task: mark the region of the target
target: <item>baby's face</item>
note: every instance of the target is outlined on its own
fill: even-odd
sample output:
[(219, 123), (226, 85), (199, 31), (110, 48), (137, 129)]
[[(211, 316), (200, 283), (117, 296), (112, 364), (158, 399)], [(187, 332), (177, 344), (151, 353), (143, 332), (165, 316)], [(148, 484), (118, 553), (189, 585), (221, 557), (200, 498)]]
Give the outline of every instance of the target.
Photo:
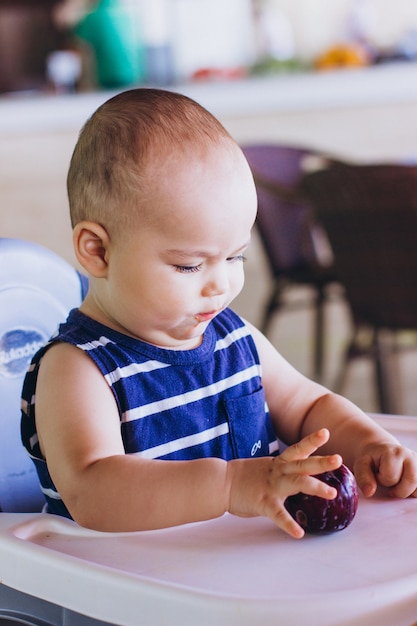
[(151, 213), (151, 218), (127, 234), (124, 245), (116, 245), (110, 250), (108, 282), (104, 307), (111, 326), (153, 344), (172, 349), (189, 349), (198, 345), (207, 326), (216, 315), (231, 303), (241, 290), (244, 282), (243, 260), (256, 214), (257, 199), (253, 181), (248, 165), (239, 150), (221, 147), (211, 151), (204, 160), (188, 157), (180, 157), (159, 168), (148, 195), (146, 211)]

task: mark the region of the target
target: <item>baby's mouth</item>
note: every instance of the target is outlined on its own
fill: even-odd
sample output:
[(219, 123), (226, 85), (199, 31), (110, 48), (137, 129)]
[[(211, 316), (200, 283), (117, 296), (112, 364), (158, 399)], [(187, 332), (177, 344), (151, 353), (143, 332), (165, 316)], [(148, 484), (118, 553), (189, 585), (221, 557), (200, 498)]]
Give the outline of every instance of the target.
[(204, 322), (209, 321), (215, 317), (219, 311), (215, 310), (213, 311), (199, 313), (195, 315), (195, 319), (200, 323)]

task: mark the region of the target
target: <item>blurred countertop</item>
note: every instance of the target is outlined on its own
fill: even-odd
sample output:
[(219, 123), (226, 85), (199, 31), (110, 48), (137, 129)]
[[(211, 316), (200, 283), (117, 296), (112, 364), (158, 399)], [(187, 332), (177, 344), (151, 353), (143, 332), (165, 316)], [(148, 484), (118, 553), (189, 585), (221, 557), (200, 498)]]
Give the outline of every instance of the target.
[[(258, 116), (266, 114), (293, 111), (297, 112), (356, 107), (374, 106), (417, 102), (417, 62), (394, 62), (360, 69), (347, 69), (312, 73), (249, 77), (245, 79), (222, 81), (212, 81), (177, 84), (166, 88), (188, 95), (200, 103), (222, 120), (240, 116)], [(0, 96), (0, 135), (62, 131), (80, 128), (97, 107), (117, 92), (100, 91), (65, 95), (31, 95), (9, 94)]]

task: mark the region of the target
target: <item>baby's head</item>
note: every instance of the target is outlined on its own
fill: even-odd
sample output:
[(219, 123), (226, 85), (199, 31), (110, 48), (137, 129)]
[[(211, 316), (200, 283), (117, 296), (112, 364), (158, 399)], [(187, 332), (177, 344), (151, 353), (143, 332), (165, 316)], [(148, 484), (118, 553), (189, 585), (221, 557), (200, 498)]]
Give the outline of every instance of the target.
[(90, 291), (81, 309), (88, 315), (117, 330), (159, 346), (187, 349), (198, 344), (210, 320), (230, 304), (244, 285), (243, 254), (249, 243), (257, 206), (254, 182), (247, 162), (237, 144), (215, 118), (197, 103), (182, 95), (154, 89), (137, 89), (120, 94), (101, 106), (84, 127), (74, 152), (68, 176), (68, 187), (77, 259), (90, 277)]
[(149, 209), (147, 199), (150, 186), (154, 187), (167, 173), (166, 165), (173, 162), (192, 162), (215, 150), (222, 149), (226, 152), (234, 153), (240, 151), (236, 143), (218, 120), (198, 103), (183, 95), (163, 90), (139, 88), (118, 94), (100, 106), (83, 127), (72, 157), (67, 180), (72, 226), (84, 220), (97, 222), (114, 236), (130, 227), (136, 216), (143, 217)]

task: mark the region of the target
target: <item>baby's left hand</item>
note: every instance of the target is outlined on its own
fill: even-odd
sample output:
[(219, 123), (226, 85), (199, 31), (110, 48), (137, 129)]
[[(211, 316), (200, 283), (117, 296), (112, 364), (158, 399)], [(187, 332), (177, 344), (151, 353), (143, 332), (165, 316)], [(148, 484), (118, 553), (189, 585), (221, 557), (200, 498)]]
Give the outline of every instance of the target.
[(399, 443), (370, 443), (358, 457), (354, 463), (353, 469), (357, 483), (363, 494), (367, 497), (374, 495), (378, 485), (387, 488), (390, 496), (400, 498), (417, 497), (417, 452), (399, 444)]

